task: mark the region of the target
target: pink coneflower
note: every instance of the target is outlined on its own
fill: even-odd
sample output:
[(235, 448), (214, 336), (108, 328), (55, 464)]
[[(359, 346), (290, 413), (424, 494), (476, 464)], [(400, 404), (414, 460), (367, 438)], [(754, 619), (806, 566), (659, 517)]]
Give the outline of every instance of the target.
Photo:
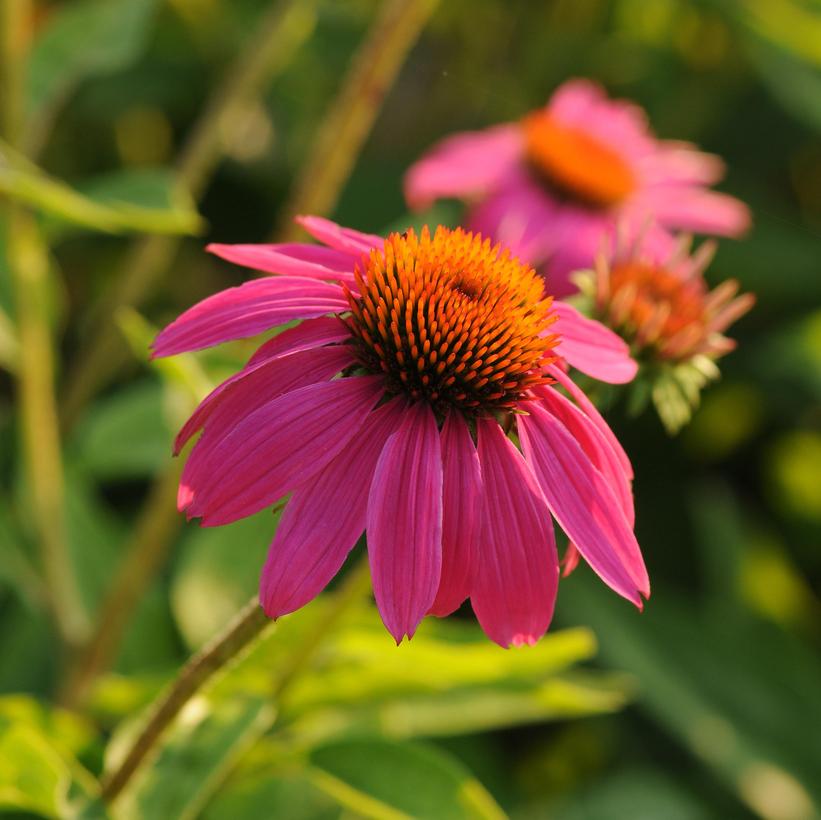
[(687, 422), (698, 403), (701, 388), (720, 374), (715, 360), (734, 349), (736, 343), (724, 335), (724, 331), (751, 308), (756, 298), (751, 294), (739, 294), (739, 283), (731, 278), (710, 290), (703, 273), (715, 253), (715, 242), (705, 242), (693, 256), (689, 254), (691, 237), (682, 237), (672, 254), (659, 256), (654, 250), (646, 248), (640, 236), (635, 242), (618, 247), (610, 257), (604, 252), (597, 255), (594, 271), (580, 272), (576, 278), (591, 304), (591, 312), (625, 340), (641, 366), (639, 389), (652, 398), (665, 426), (674, 433)]
[(661, 249), (672, 246), (665, 229), (677, 229), (703, 234), (737, 236), (746, 230), (750, 221), (748, 209), (738, 199), (706, 189), (724, 174), (720, 158), (700, 152), (688, 143), (657, 140), (650, 130), (643, 110), (628, 102), (608, 99), (602, 88), (586, 80), (571, 80), (560, 86), (546, 106), (518, 122), (448, 137), (410, 169), (406, 178), (406, 196), (412, 207), (423, 208), (442, 196), (470, 200), (469, 227), (507, 245), (515, 254), (540, 268), (548, 276), (553, 294), (562, 296), (574, 290), (567, 277), (570, 272), (590, 265), (604, 238), (611, 236), (617, 223), (634, 237), (649, 219), (657, 225), (645, 239)]
[[(636, 371), (625, 344), (608, 330), (545, 296), (543, 280), (530, 268), (478, 235), (445, 228), (380, 237), (358, 233), (317, 218), (302, 218), (302, 225), (328, 247), (302, 244), (211, 246), (213, 252), (233, 262), (280, 275), (255, 280), (212, 296), (184, 313), (156, 338), (154, 354), (164, 356), (250, 336), (293, 320), (303, 320), (263, 344), (241, 371), (219, 386), (203, 401), (176, 440), (177, 453), (197, 431), (203, 430), (186, 463), (179, 493), (180, 507), (207, 526), (226, 524), (270, 506), (290, 492), (261, 580), (260, 602), (272, 618), (295, 610), (314, 598), (335, 575), (365, 529), (375, 598), (385, 625), (397, 641), (412, 635), (425, 614), (448, 615), (469, 597), (484, 631), (501, 646), (536, 642), (551, 622), (559, 574), (551, 513), (604, 582), (637, 605), (650, 593), (647, 575), (633, 531), (630, 463), (605, 422), (565, 373), (565, 361), (599, 377), (626, 382)], [(555, 388), (558, 381), (573, 400)]]

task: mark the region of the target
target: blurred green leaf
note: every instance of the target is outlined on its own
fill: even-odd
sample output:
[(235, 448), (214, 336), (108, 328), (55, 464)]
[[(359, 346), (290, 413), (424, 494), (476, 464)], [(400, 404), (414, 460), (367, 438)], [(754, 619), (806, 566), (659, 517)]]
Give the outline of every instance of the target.
[(35, 725), (23, 720), (4, 725), (0, 720), (0, 809), (16, 809), (49, 817), (62, 818), (75, 815), (76, 807), (81, 800), (85, 800), (97, 790), (94, 780), (73, 757), (60, 753), (49, 737), (38, 730)]
[(452, 624), (423, 622), (413, 640), (397, 649), (386, 635), (375, 611), (368, 611), (368, 623), (341, 631), (329, 642), (319, 668), (295, 682), (281, 710), (295, 723), (294, 732), (305, 742), (314, 742), (324, 731), (343, 732), (381, 729), (394, 737), (462, 734), (523, 723), (616, 710), (625, 704), (628, 691), (623, 678), (571, 678), (557, 675), (594, 655), (597, 646), (591, 632), (581, 629), (550, 633), (537, 646), (500, 653), (475, 627), (468, 629)]
[(315, 787), (304, 773), (275, 769), (267, 765), (263, 770), (230, 781), (214, 798), (202, 813), (203, 820), (238, 820), (242, 818), (286, 818), (290, 820), (334, 820), (340, 816), (336, 802)]
[(107, 233), (139, 232), (157, 234), (193, 234), (202, 230), (202, 221), (188, 198), (178, 192), (169, 206), (152, 207), (119, 198), (113, 198), (109, 192), (95, 197), (85, 195), (69, 185), (50, 176), (0, 142), (0, 193), (35, 208), (47, 215), (90, 229)]
[[(181, 221), (190, 217), (192, 226), (199, 220), (195, 213), (194, 206), (186, 196), (180, 194), (175, 184), (174, 171), (169, 168), (125, 168), (79, 181), (74, 186), (77, 192), (95, 203), (112, 208), (138, 208), (146, 214), (167, 215)], [(44, 227), (48, 237), (53, 244), (81, 232), (85, 226), (54, 218)], [(199, 226), (191, 228), (191, 232), (199, 231)]]
[(65, 756), (78, 756), (95, 738), (95, 732), (91, 724), (80, 716), (58, 707), (49, 706), (28, 695), (15, 694), (0, 696), (0, 728), (9, 728), (15, 725), (25, 725), (34, 729), (49, 741), (50, 745)]
[(193, 523), (188, 525), (171, 585), (171, 606), (179, 628), (189, 646), (198, 647), (224, 626), (257, 590), (262, 567), (277, 524), (277, 518), (267, 510), (254, 516), (223, 527), (202, 529)]
[(439, 820), (461, 820), (465, 818), (504, 818), (504, 814), (489, 793), (464, 767), (448, 755), (433, 747), (415, 743), (399, 743), (376, 738), (343, 740), (314, 749), (309, 759), (316, 769), (311, 780), (320, 788), (358, 816), (380, 820), (435, 817)]
[(132, 478), (153, 475), (169, 462), (173, 433), (165, 419), (162, 386), (154, 381), (145, 381), (130, 386), (102, 400), (89, 409), (73, 435), (69, 447), (73, 462), (98, 480)]
[(241, 754), (270, 727), (274, 716), (273, 706), (268, 701), (254, 697), (213, 700), (206, 695), (199, 695), (188, 702), (161, 748), (158, 757), (136, 777), (118, 799), (117, 816), (123, 818), (193, 818), (198, 816), (206, 802)]
[(821, 72), (818, 65), (811, 64), (792, 52), (761, 39), (751, 39), (748, 49), (754, 64), (758, 68), (760, 77), (776, 99), (797, 118), (817, 130), (821, 130)]
[(30, 606), (44, 606), (46, 602), (44, 584), (36, 567), (29, 557), (23, 535), (18, 530), (10, 509), (3, 499), (0, 499), (0, 578), (13, 588), (17, 594), (22, 595)]
[[(69, 463), (66, 470), (66, 507), (69, 544), (83, 604), (89, 615), (95, 612), (109, 586), (113, 574), (118, 566), (129, 529), (127, 524), (103, 501), (96, 486), (86, 472)], [(152, 589), (143, 597), (128, 629), (119, 653), (120, 661), (132, 667), (142, 664), (152, 665), (169, 661), (177, 657), (177, 642), (171, 617), (165, 598), (158, 589)]]
[(0, 808), (29, 811), (51, 817), (60, 817), (65, 807), (70, 781), (70, 774), (60, 757), (50, 747), (47, 741), (31, 728), (22, 724), (0, 729)]
[(30, 111), (35, 117), (35, 123), (42, 128), (43, 111), (57, 105), (68, 96), (80, 82), (91, 76), (120, 70), (136, 59), (144, 47), (152, 17), (157, 5), (157, 0), (74, 0), (58, 6), (35, 41), (28, 71), (27, 99)]
[(587, 788), (573, 793), (559, 804), (533, 810), (525, 813), (525, 817), (534, 819), (546, 815), (564, 820), (623, 820), (628, 817), (639, 820), (714, 820), (717, 816), (715, 808), (704, 804), (683, 785), (672, 777), (667, 777), (648, 767), (647, 769), (634, 769), (594, 782)]
[(816, 659), (777, 628), (751, 618), (710, 618), (688, 603), (678, 602), (668, 589), (663, 599), (651, 599), (644, 614), (635, 613), (596, 580), (577, 572), (567, 584), (573, 588), (564, 598), (563, 612), (592, 623), (602, 640), (602, 652), (609, 661), (635, 674), (642, 684), (637, 702), (723, 780), (749, 807), (767, 820), (789, 820), (817, 816), (821, 805), (817, 768), (820, 748), (817, 733), (807, 731), (807, 726), (821, 725), (821, 705), (816, 694), (821, 690), (821, 667)]
[(14, 325), (5, 310), (0, 307), (0, 366), (10, 372), (16, 372), (17, 368), (17, 361), (19, 353), (19, 343)]

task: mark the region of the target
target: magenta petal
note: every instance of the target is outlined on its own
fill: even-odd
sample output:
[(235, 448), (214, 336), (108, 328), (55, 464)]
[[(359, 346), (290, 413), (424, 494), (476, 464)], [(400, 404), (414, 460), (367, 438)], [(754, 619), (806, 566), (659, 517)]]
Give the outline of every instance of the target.
[(329, 247), (348, 254), (358, 259), (363, 253), (367, 253), (372, 248), (382, 248), (384, 244), (384, 239), (377, 235), (363, 233), (350, 228), (343, 227), (327, 219), (316, 216), (296, 216), (295, 221), (314, 237)]
[(634, 474), (630, 460), (617, 438), (597, 409), (584, 393), (561, 368), (551, 365), (546, 370), (558, 383), (568, 391), (577, 404), (596, 426), (604, 436), (617, 456), (626, 475), (632, 480)]
[(519, 162), (523, 149), (522, 132), (517, 124), (496, 126), (482, 131), (459, 134), (447, 138), (438, 144), (410, 168), (405, 178), (405, 194), (409, 205), (416, 209), (424, 208), (440, 197), (461, 197), (488, 192), (504, 178), (506, 173)]
[(330, 248), (304, 243), (228, 245), (211, 243), (206, 247), (208, 251), (230, 262), (259, 271), (268, 273), (325, 280), (354, 281), (353, 270), (356, 260), (351, 254)]
[(478, 455), (466, 423), (460, 413), (454, 411), (448, 415), (441, 432), (441, 442), (443, 469), (442, 571), (436, 598), (430, 611), (437, 616), (445, 616), (456, 610), (470, 594), (472, 571), (475, 561), (475, 541), (479, 524), (477, 511), (481, 489), (481, 476)]
[(286, 329), (260, 346), (247, 363), (246, 368), (256, 364), (261, 361), (292, 353), (319, 347), (336, 342), (344, 341), (350, 338), (351, 334), (345, 323), (337, 315), (306, 320), (294, 327)]
[(399, 644), (405, 635), (410, 638), (435, 599), (440, 577), (442, 558), (442, 463), (438, 428), (433, 413), (425, 403), (419, 403), (406, 410), (400, 427), (387, 441), (376, 466), (368, 503), (367, 532), (369, 557), (376, 603), (385, 626)]
[(630, 476), (626, 473), (620, 460), (601, 431), (582, 411), (552, 387), (543, 387), (538, 390), (543, 406), (565, 426), (570, 434), (580, 445), (589, 459), (602, 474), (609, 484), (619, 502), (628, 524), (632, 527), (635, 521), (635, 513)]
[(629, 382), (634, 378), (639, 366), (630, 356), (628, 345), (616, 334), (598, 322), (585, 317), (568, 303), (556, 301), (553, 306), (559, 318), (550, 326), (549, 332), (556, 333), (561, 340), (554, 350), (572, 366), (592, 377), (605, 382), (617, 384)]
[(212, 526), (224, 524), (252, 514), (268, 506), (313, 476), (341, 451), (363, 424), (369, 412), (383, 393), (382, 381), (377, 377), (352, 377), (306, 386), (266, 402), (242, 419), (225, 435), (217, 436), (206, 430), (193, 449), (184, 469), (181, 484), (181, 496), (189, 500), (187, 506), (188, 517), (202, 517), (203, 525)]
[(282, 276), (259, 279), (214, 294), (186, 311), (159, 334), (153, 344), (153, 355), (159, 357), (205, 348), (231, 340), (252, 336), (291, 320), (311, 318), (347, 310), (349, 305), (339, 285), (302, 278)]
[(559, 567), (552, 523), (548, 507), (532, 472), (520, 453), (504, 434), (495, 420), (479, 419), (477, 423), (479, 456), (482, 474), (481, 510), (483, 515), (479, 533), (478, 552), (470, 602), (487, 637), (504, 647), (535, 643), (547, 630), (551, 621), (558, 587)]
[(370, 414), (360, 430), (334, 459), (308, 482), (295, 490), (285, 509), (261, 576), (260, 601), (267, 614), (274, 618), (296, 610), (314, 598), (338, 572), (366, 525), (368, 493), (376, 464), (386, 440), (399, 427), (405, 404), (399, 399), (395, 399)]
[(178, 454), (187, 442), (197, 431), (206, 426), (213, 440), (224, 434), (240, 420), (264, 404), (283, 394), (304, 386), (328, 380), (354, 361), (351, 349), (347, 346), (336, 346), (296, 352), (278, 357), (263, 358), (247, 366), (214, 389), (199, 405), (175, 438), (174, 455)]
[(641, 553), (633, 533), (616, 498), (607, 481), (591, 462), (580, 446), (560, 421), (534, 402), (526, 405), (530, 415), (520, 415), (517, 420), (520, 438), (525, 456), (535, 473), (553, 515), (594, 571), (614, 590), (638, 606), (642, 605), (640, 593), (649, 596), (649, 582)]

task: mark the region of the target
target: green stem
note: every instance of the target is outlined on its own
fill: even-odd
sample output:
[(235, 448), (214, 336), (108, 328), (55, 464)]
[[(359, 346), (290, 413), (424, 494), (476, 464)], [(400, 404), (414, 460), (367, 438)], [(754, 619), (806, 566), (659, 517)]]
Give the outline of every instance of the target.
[[(163, 695), (155, 704), (147, 724), (131, 746), (117, 769), (103, 781), (101, 793), (104, 800), (110, 803), (122, 792), (143, 762), (160, 742), (165, 731), (187, 703), (208, 680), (246, 648), (270, 623), (254, 597), (224, 632), (191, 659)], [(275, 679), (272, 691), (273, 699), (278, 700), (307, 666), (330, 632), (350, 606), (361, 598), (369, 577), (367, 560), (363, 559), (345, 578), (337, 591), (331, 595), (321, 616), (290, 657)]]
[[(315, 0), (278, 0), (260, 21), (253, 37), (203, 110), (179, 156), (175, 183), (196, 199), (200, 197), (223, 155), (227, 134), (234, 122), (240, 121), (243, 112), (268, 81), (283, 70), (313, 29), (315, 18)], [(63, 430), (73, 427), (85, 406), (126, 360), (126, 348), (113, 320), (121, 308), (139, 305), (174, 258), (180, 241), (171, 237), (152, 236), (141, 239), (132, 246), (110, 292), (105, 296), (92, 315), (85, 335), (87, 340), (68, 375), (62, 409)]]
[[(55, 361), (50, 312), (50, 262), (34, 216), (13, 203), (7, 207), (7, 256), (14, 288), (19, 356), (17, 375), (19, 389), (18, 402), (23, 456), (33, 515), (33, 526), (40, 546), (42, 568), (57, 628), (66, 643), (74, 644), (81, 640), (87, 627), (69, 553), (65, 523), (63, 473), (55, 391)], [(13, 146), (22, 132), (24, 82), (31, 31), (32, 6), (29, 0), (5, 0), (2, 6), (0, 46), (2, 116), (3, 136)]]
[(320, 125), (306, 164), (296, 180), (290, 202), (284, 207), (276, 235), (285, 242), (299, 235), (299, 229), (293, 222), (293, 216), (300, 214), (328, 215), (333, 209), (372, 128), (387, 93), (393, 85), (408, 54), (439, 0), (387, 0), (354, 58), (350, 69), (334, 102)]

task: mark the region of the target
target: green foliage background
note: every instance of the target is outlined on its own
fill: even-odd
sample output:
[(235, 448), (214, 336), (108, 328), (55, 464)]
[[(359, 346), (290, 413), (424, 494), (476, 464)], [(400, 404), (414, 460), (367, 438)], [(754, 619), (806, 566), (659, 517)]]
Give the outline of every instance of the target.
[[(689, 427), (671, 440), (651, 413), (630, 420), (615, 406), (608, 414), (636, 465), (637, 529), (653, 583), (653, 595), (642, 615), (611, 593), (584, 566), (562, 584), (552, 633), (535, 649), (504, 652), (480, 637), (470, 617), (425, 625), (411, 644), (395, 648), (364, 593), (281, 697), (272, 698), (284, 669), (329, 603), (325, 598), (267, 630), (245, 656), (189, 703), (153, 758), (108, 811), (97, 799), (98, 780), (145, 718), (142, 710), (191, 653), (223, 627), (252, 593), (275, 523), (268, 512), (227, 528), (204, 531), (153, 505), (169, 555), (137, 609), (109, 671), (95, 681), (82, 708), (57, 708), (67, 663), (43, 597), (36, 507), (21, 455), (18, 316), (7, 259), (13, 224), (3, 204), (0, 273), (0, 808), (12, 816), (206, 817), (499, 817), (619, 820), (624, 817), (809, 819), (821, 813), (821, 401), (821, 5), (810, 0), (442, 0), (398, 76), (332, 215), (340, 223), (375, 232), (410, 222), (401, 195), (402, 171), (432, 143), (448, 133), (517, 118), (538, 105), (568, 76), (589, 76), (644, 106), (660, 136), (693, 141), (727, 159), (726, 189), (751, 204), (756, 226), (744, 241), (723, 243), (709, 276), (737, 278), (759, 298), (755, 310), (730, 332), (740, 341)], [(364, 1), (303, 3), (263, 94), (244, 102), (220, 128), (224, 156), (200, 198), (174, 181), (174, 160), (214, 87), (250, 41), (268, 4), (260, 0), (42, 0), (25, 98), (27, 128), (20, 141), (29, 157), (0, 144), (0, 195), (32, 209), (50, 249), (48, 286), (38, 297), (57, 343), (59, 407), (116, 288), (141, 233), (169, 235), (169, 262), (135, 311), (118, 312), (103, 355), (117, 362), (112, 380), (64, 427), (65, 524), (82, 620), (92, 622), (156, 492), (173, 482), (170, 441), (196, 396), (236, 366), (251, 349), (244, 344), (154, 367), (145, 354), (152, 330), (204, 295), (241, 281), (243, 273), (205, 255), (204, 242), (261, 242), (271, 236), (319, 124), (380, 4)], [(429, 219), (458, 222), (459, 207), (445, 202)]]

